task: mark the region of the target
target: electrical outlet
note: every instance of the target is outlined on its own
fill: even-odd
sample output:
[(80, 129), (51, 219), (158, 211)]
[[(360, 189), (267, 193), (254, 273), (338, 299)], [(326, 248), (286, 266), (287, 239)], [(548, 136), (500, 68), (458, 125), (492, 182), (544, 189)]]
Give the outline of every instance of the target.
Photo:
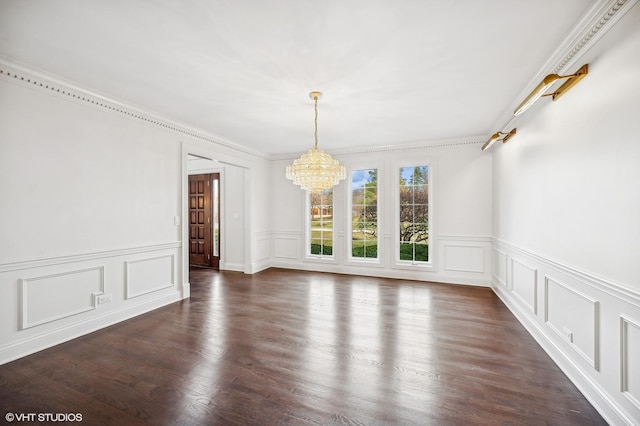
[(105, 303), (113, 301), (112, 300), (112, 294), (96, 294), (96, 300), (97, 304), (101, 304)]
[(573, 334), (571, 330), (566, 327), (563, 327), (562, 333), (564, 337), (568, 342), (573, 343)]

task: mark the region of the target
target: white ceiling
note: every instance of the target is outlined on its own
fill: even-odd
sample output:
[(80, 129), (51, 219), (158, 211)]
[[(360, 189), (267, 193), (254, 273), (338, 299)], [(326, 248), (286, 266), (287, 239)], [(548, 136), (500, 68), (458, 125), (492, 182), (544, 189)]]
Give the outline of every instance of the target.
[(361, 1), (253, 0), (111, 1), (97, 0), (0, 0), (0, 56), (7, 61), (29, 67), (208, 133), (214, 137), (270, 155), (304, 152), (313, 145), (313, 103), (307, 94), (314, 89), (325, 93), (319, 104), (319, 146), (326, 150), (394, 145), (417, 142), (486, 137), (498, 129), (492, 128), (504, 113), (518, 103), (518, 99), (595, 0), (465, 0), (453, 1), (365, 0)]

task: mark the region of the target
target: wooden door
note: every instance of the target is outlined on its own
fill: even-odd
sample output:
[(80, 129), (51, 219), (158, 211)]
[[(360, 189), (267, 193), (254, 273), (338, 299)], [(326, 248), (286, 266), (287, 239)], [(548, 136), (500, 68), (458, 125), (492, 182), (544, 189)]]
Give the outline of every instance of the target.
[(189, 265), (211, 267), (211, 261), (212, 231), (211, 220), (212, 213), (211, 194), (211, 177), (209, 174), (189, 175)]

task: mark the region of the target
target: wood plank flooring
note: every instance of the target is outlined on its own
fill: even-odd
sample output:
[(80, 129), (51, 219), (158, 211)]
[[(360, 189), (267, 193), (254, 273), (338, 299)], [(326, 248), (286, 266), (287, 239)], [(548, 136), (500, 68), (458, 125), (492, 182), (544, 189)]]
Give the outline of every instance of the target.
[(0, 366), (0, 416), (9, 413), (81, 413), (83, 425), (222, 425), (335, 424), (362, 425), (594, 425), (607, 424), (489, 289), (452, 285), (273, 269), (253, 275), (193, 268), (191, 298), (10, 363)]

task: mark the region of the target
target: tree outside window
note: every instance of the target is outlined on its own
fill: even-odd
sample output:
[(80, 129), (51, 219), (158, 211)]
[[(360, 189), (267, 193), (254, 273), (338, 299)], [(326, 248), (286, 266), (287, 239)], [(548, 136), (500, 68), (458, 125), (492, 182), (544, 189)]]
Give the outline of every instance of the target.
[(378, 169), (368, 169), (366, 170), (354, 170), (352, 173), (352, 207), (351, 230), (352, 236), (351, 245), (352, 257), (357, 258), (378, 258)]
[(323, 191), (310, 192), (310, 254), (322, 256), (333, 256), (333, 189)]
[(428, 181), (429, 171), (428, 166), (417, 166), (415, 167), (403, 167), (399, 169), (399, 257), (400, 261), (429, 262), (429, 210)]

